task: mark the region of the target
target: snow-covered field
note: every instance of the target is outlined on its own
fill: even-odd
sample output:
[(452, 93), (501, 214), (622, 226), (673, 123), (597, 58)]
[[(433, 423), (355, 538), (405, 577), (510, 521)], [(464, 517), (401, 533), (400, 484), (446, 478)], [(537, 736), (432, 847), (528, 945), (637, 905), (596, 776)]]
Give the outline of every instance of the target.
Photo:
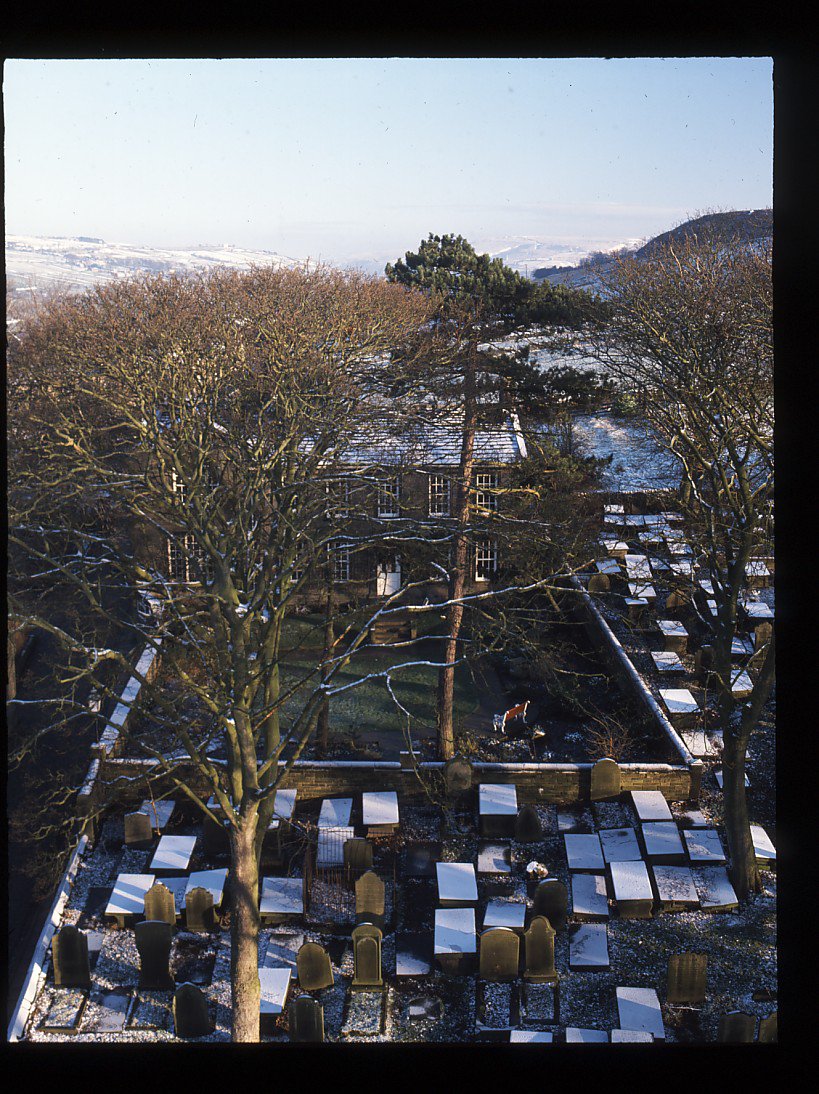
[(584, 455), (592, 455), (599, 458), (612, 457), (611, 463), (602, 472), (602, 487), (607, 490), (624, 492), (673, 488), (680, 484), (680, 469), (677, 461), (666, 451), (661, 448), (644, 423), (638, 420), (615, 418), (605, 412), (592, 415), (580, 415), (575, 420), (575, 435)]

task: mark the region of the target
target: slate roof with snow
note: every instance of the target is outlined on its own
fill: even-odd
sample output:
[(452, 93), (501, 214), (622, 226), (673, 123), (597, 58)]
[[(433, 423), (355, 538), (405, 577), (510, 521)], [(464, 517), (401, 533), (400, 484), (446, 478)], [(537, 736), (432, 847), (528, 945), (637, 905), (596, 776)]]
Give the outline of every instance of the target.
[[(348, 465), (385, 465), (398, 464), (448, 466), (457, 466), (460, 461), (462, 438), (462, 422), (455, 417), (432, 423), (427, 423), (399, 434), (386, 428), (351, 435), (349, 444), (339, 458)], [(475, 438), (474, 453), (477, 462), (504, 464), (517, 462), (527, 456), (526, 444), (516, 414), (508, 418), (503, 426), (477, 429)]]

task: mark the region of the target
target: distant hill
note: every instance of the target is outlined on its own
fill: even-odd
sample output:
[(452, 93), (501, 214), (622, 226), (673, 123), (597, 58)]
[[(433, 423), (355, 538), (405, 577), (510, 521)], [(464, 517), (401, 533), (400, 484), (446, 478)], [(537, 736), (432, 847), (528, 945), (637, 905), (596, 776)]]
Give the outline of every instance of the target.
[[(683, 239), (707, 228), (726, 241), (736, 237), (749, 243), (772, 238), (773, 220), (771, 208), (758, 210), (710, 213), (687, 221), (651, 239), (631, 252), (637, 259), (649, 257), (658, 248), (670, 242)], [(552, 267), (535, 270), (533, 276), (536, 280), (599, 292), (601, 276), (611, 268), (616, 256), (627, 249), (619, 249), (607, 255), (600, 252), (593, 253), (574, 267)]]

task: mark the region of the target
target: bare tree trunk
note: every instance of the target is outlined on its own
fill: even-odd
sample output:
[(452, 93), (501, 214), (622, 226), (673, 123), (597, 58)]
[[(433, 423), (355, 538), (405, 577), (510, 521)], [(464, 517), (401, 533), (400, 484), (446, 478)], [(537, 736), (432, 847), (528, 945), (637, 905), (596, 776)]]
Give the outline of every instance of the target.
[(260, 922), (258, 900), (259, 872), (255, 841), (257, 818), (255, 808), (251, 816), (242, 818), (241, 826), (231, 830), (231, 855), (232, 869), (231, 878), (232, 900), (231, 931), (231, 974), (233, 1011), (232, 1020), (232, 1042), (258, 1042), (260, 1027), (260, 985), (258, 973), (258, 943)]
[[(464, 595), (468, 560), (468, 545), (466, 535), (470, 510), (470, 490), (472, 481), (474, 458), (474, 445), (477, 420), (476, 377), (476, 357), (477, 343), (473, 340), (465, 366), (464, 387), (464, 422), (458, 482), (456, 486), (456, 516), (458, 524), (455, 546), (455, 557), (449, 590), (449, 600), (458, 600)], [(440, 754), (445, 761), (455, 754), (453, 712), (455, 669), (454, 664), (458, 650), (458, 642), (464, 613), (463, 604), (452, 604), (447, 611), (447, 624), (448, 636), (445, 645), (445, 660), (447, 667), (439, 669), (438, 696), (438, 733)]]
[(745, 786), (745, 769), (747, 749), (752, 729), (758, 724), (762, 709), (770, 694), (774, 680), (775, 666), (774, 642), (772, 638), (750, 702), (745, 706), (739, 727), (725, 726), (724, 732), (723, 771), (724, 817), (731, 861), (731, 880), (738, 897), (742, 899), (752, 891), (760, 891), (761, 884), (752, 841)]
[[(330, 702), (329, 696), (325, 694), (319, 710), (316, 737), (316, 755), (319, 760), (326, 757), (329, 744)], [(331, 657), (335, 642), (335, 635), (333, 617), (333, 594), (332, 573), (329, 574), (327, 585), (325, 607), (325, 621), (323, 661)], [(326, 681), (326, 669), (322, 674), (322, 681)]]

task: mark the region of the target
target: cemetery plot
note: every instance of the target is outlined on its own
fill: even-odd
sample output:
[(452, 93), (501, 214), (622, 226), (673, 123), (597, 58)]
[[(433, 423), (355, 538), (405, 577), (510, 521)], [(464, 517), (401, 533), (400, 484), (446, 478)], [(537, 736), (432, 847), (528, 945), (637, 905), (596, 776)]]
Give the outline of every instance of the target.
[(524, 902), (500, 898), (489, 899), (484, 915), (483, 924), (483, 930), (496, 927), (505, 927), (520, 932), (524, 930), (527, 907)]
[(445, 907), (455, 907), (463, 905), (476, 903), (478, 899), (477, 883), (474, 866), (470, 863), (464, 863), (438, 862), (436, 868), (439, 903)]
[(156, 851), (148, 868), (156, 873), (163, 873), (178, 874), (188, 869), (196, 841), (196, 836), (174, 835), (165, 835), (160, 838)]
[(733, 636), (731, 647), (731, 654), (732, 658), (744, 658), (748, 657), (754, 652), (751, 642), (740, 636)]
[(687, 729), (681, 728), (679, 733), (688, 750), (695, 759), (713, 759), (721, 755), (721, 749), (718, 741), (714, 736), (701, 729)]
[[(226, 868), (192, 872), (189, 876), (185, 886), (185, 894), (184, 907), (188, 896), (196, 887), (206, 890), (212, 895), (214, 908), (219, 908), (222, 904), (228, 872)], [(162, 883), (167, 884), (167, 880)]]
[(608, 576), (619, 577), (621, 572), (617, 560), (611, 558), (596, 561), (595, 565), (597, 572)]
[(617, 862), (639, 861), (642, 857), (635, 831), (630, 828), (620, 828), (616, 829), (604, 829), (599, 832), (599, 838), (603, 853), (605, 863)]
[(760, 825), (751, 824), (750, 828), (757, 864), (760, 869), (771, 870), (776, 870), (776, 853), (774, 845), (765, 831)]
[(318, 820), (318, 828), (349, 828), (353, 802), (352, 798), (341, 798), (339, 799), (325, 799), (322, 803)]
[(474, 961), (474, 956), (477, 952), (477, 947), (474, 908), (440, 908), (435, 910), (434, 941), (434, 955), (442, 969), (455, 975), (461, 974), (469, 968)]
[(316, 865), (319, 869), (323, 868), (342, 867), (344, 863), (344, 844), (355, 837), (354, 827), (320, 827), (317, 836), (317, 848)]
[(511, 859), (511, 850), (509, 844), (488, 842), (479, 845), (477, 871), (480, 875), (502, 875), (511, 874), (512, 870)]
[(612, 862), (609, 867), (613, 892), (619, 916), (623, 918), (650, 918), (653, 904), (653, 895), (647, 870), (644, 861)]
[(273, 816), (268, 826), (268, 830), (274, 830), (283, 822), (288, 823), (292, 821), (296, 806), (297, 788), (287, 788), (285, 789), (277, 789), (274, 796), (274, 811)]
[(686, 843), (689, 859), (692, 864), (709, 864), (726, 863), (726, 858), (718, 832), (711, 828), (685, 830), (683, 834)]
[(647, 822), (642, 825), (642, 835), (646, 851), (646, 858), (656, 861), (673, 863), (685, 861), (685, 851), (676, 825), (672, 820), (662, 822)]
[(688, 632), (683, 624), (675, 620), (664, 620), (657, 620), (657, 626), (663, 639), (664, 645), (666, 650), (678, 653), (683, 653), (687, 651), (688, 636)]
[(631, 800), (640, 822), (669, 821), (673, 819), (671, 810), (665, 796), (659, 791), (631, 791)]
[(261, 966), (258, 970), (261, 991), (260, 1002), (260, 1014), (265, 1015), (279, 1015), (283, 1013), (291, 980), (292, 970), (290, 966), (280, 967)]
[(397, 793), (393, 791), (381, 791), (379, 792), (367, 792), (362, 795), (362, 816), (363, 824), (367, 827), (368, 835), (388, 834), (394, 832), (399, 824), (399, 813)]
[(582, 920), (609, 919), (609, 910), (605, 876), (601, 874), (592, 874), (574, 873), (571, 879), (573, 914), (574, 918)]
[(518, 810), (516, 787), (512, 784), (479, 784), (479, 817), (481, 834), (488, 836), (511, 836), (514, 831), (514, 823)]
[(686, 670), (677, 653), (673, 651), (664, 651), (658, 652), (652, 651), (651, 656), (657, 671), (661, 673), (684, 673)]
[(264, 877), (262, 881), (259, 909), (262, 921), (272, 924), (286, 922), (304, 915), (303, 897), (303, 882), (301, 878), (274, 877)]
[(161, 832), (168, 824), (176, 806), (175, 800), (161, 800), (153, 802), (149, 800), (144, 800), (140, 806), (139, 812), (147, 816), (154, 830)]
[(751, 693), (753, 689), (753, 682), (748, 672), (743, 670), (734, 676), (731, 683), (731, 692), (735, 699), (740, 699), (747, 698)]
[(435, 864), (441, 857), (441, 843), (429, 842), (431, 843), (410, 843), (404, 847), (400, 860), (400, 871), (403, 876), (409, 878), (430, 878), (435, 876)]
[(688, 689), (671, 689), (659, 688), (660, 697), (672, 721), (700, 713), (700, 708), (694, 697)]
[(78, 1033), (88, 997), (88, 993), (80, 989), (64, 989), (55, 993), (54, 997), (40, 1025), (43, 1031), (61, 1034)]
[(607, 935), (607, 928), (605, 923), (585, 923), (576, 926), (571, 929), (569, 937), (569, 968), (574, 969), (607, 969), (610, 965)]
[(601, 872), (605, 866), (603, 854), (598, 833), (592, 834), (567, 834), (563, 836), (569, 870), (572, 871)]
[(735, 911), (738, 907), (738, 899), (729, 878), (725, 867), (700, 867), (691, 871), (699, 897), (701, 910), (710, 912)]
[(690, 869), (686, 866), (661, 865), (657, 864), (651, 867), (658, 899), (659, 910), (666, 912), (681, 911), (699, 907), (699, 898)]
[(635, 581), (628, 584), (631, 599), (644, 601), (648, 605), (653, 604), (656, 600), (657, 594), (652, 584), (642, 581)]
[(640, 554), (627, 554), (624, 561), (628, 578), (630, 582), (640, 581), (646, 583), (650, 581), (652, 577), (651, 568), (647, 556)]
[(144, 895), (154, 883), (155, 879), (153, 874), (140, 875), (123, 873), (118, 876), (104, 914), (116, 918), (118, 926), (123, 927), (126, 918), (144, 914)]
[(411, 977), (427, 975), (431, 972), (433, 949), (430, 938), (429, 933), (419, 934), (410, 934), (405, 933), (396, 935), (396, 977)]
[[(621, 1030), (651, 1034), (657, 1040), (665, 1040), (665, 1032), (659, 1000), (656, 992), (653, 988), (631, 987), (618, 987), (615, 991)], [(611, 1031), (613, 1040), (616, 1031)]]

